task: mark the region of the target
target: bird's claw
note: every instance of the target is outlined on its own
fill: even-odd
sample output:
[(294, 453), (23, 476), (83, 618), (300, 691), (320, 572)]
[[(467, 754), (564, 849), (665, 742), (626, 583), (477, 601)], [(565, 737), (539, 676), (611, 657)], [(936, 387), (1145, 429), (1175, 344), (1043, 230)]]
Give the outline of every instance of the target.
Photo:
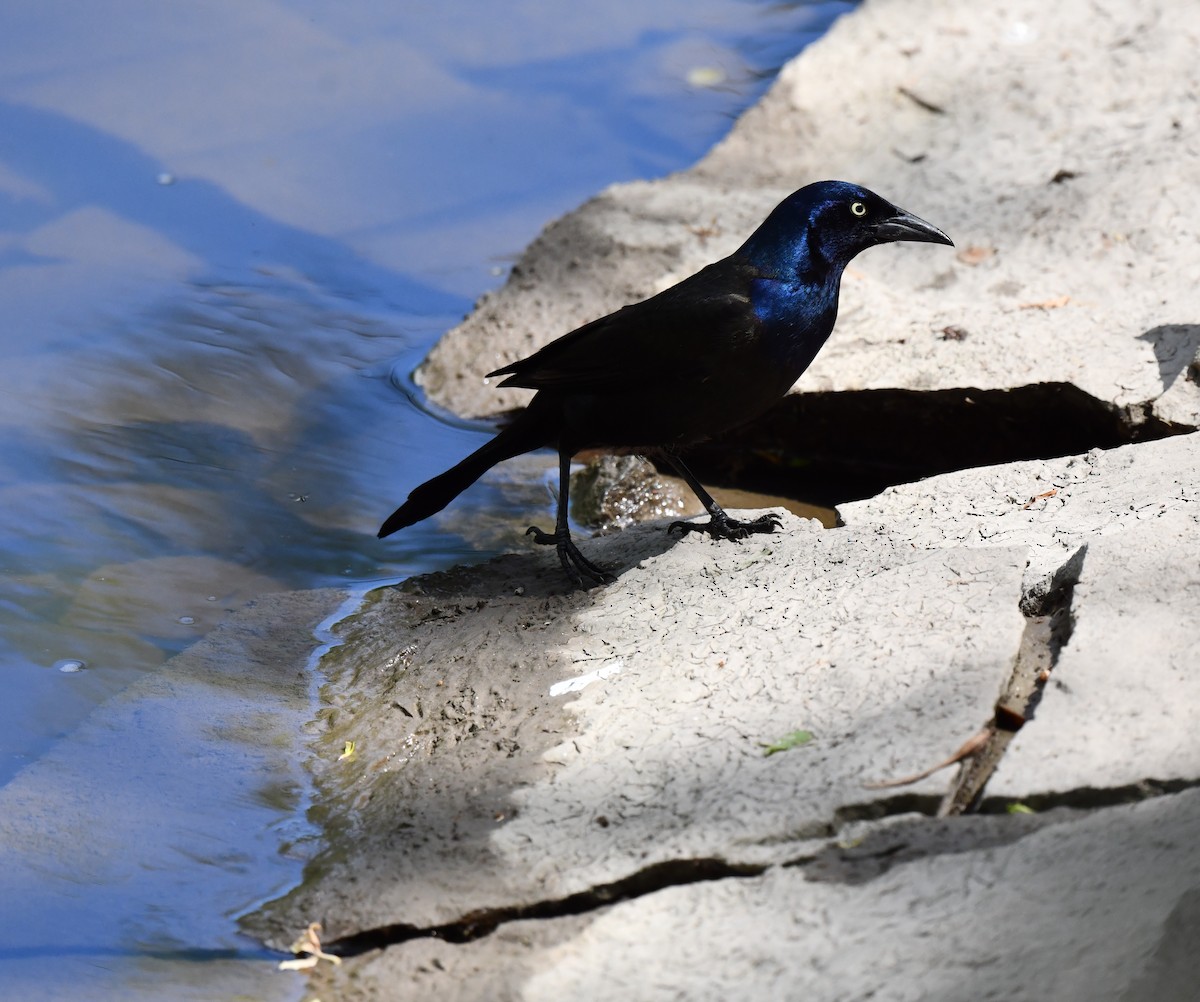
[(578, 550), (569, 534), (548, 533), (535, 526), (530, 526), (525, 535), (531, 536), (538, 545), (555, 545), (563, 569), (578, 587), (586, 588), (589, 584), (605, 584), (615, 582), (615, 576), (590, 561)]
[(677, 527), (680, 531), (681, 538), (691, 532), (705, 532), (714, 539), (722, 539), (741, 540), (752, 534), (771, 533), (782, 526), (782, 519), (777, 513), (768, 513), (753, 520), (743, 521), (730, 518), (723, 511), (712, 516), (708, 522), (701, 523), (686, 521), (674, 521), (667, 529), (668, 534), (672, 534)]

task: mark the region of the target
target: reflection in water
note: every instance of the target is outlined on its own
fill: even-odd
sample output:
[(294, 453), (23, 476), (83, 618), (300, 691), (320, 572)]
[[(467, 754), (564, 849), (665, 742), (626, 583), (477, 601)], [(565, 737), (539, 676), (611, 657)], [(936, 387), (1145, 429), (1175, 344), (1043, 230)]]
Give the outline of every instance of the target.
[[(404, 415), (381, 372), (410, 347), (395, 320), (353, 313), (294, 284), (277, 281), (269, 285), (192, 287), (183, 301), (107, 333), (99, 347), (75, 354), (51, 379), (19, 392), (42, 421), (38, 445), (14, 427), (0, 428), (0, 453), (6, 461), (0, 491), (0, 633), (5, 663), (46, 666), (68, 656), (89, 662), (94, 687), (112, 692), (211, 629), (227, 612), (263, 592), (400, 575), (403, 564), (383, 564), (372, 532), (379, 494), (354, 440), (365, 428), (387, 427), (393, 455), (405, 456), (404, 436), (422, 440), (408, 452), (440, 451), (440, 428), (415, 414)], [(29, 705), (9, 700), (0, 707), (0, 733), (9, 736), (30, 723)], [(45, 707), (59, 729), (69, 726), (99, 693)], [(0, 759), (0, 781), (20, 760)], [(33, 676), (57, 692), (62, 683), (41, 673)]]
[(315, 665), (297, 673), (313, 640), (293, 624), (312, 622), (336, 608), (338, 596), (319, 591), (260, 597), (250, 619), (194, 645), (165, 669), (144, 675), (0, 790), (0, 912), (6, 932), (0, 955), (0, 998), (288, 999), (298, 997), (297, 984), (277, 974), (259, 949), (234, 934), (234, 919), (264, 893), (289, 887), (315, 833), (301, 812), (306, 782), (296, 742), (312, 712)]

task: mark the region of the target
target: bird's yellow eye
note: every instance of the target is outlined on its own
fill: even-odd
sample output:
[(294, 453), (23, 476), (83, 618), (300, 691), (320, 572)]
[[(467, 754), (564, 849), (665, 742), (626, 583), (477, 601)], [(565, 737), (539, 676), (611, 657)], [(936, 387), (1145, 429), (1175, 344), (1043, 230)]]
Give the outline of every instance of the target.
[(850, 204), (850, 209), (853, 215), (857, 217), (862, 217), (866, 215), (867, 209), (866, 204), (860, 201), (856, 201)]

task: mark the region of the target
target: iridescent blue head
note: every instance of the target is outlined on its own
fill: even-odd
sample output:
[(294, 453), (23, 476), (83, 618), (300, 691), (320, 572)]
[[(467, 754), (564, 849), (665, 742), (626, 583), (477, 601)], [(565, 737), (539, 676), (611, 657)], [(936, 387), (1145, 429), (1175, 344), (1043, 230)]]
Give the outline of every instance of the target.
[(738, 251), (738, 255), (752, 262), (768, 277), (807, 284), (821, 284), (830, 279), (836, 282), (851, 259), (865, 249), (883, 243), (905, 240), (953, 245), (951, 239), (939, 229), (861, 186), (847, 182), (831, 180), (813, 183), (798, 190), (781, 202)]

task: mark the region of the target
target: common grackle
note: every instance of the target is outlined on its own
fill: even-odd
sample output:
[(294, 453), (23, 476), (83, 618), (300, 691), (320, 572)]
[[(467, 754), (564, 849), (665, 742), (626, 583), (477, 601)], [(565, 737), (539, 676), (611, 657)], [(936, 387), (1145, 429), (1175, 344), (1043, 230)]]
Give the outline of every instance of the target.
[(555, 532), (529, 528), (536, 543), (554, 545), (565, 572), (577, 583), (611, 581), (613, 576), (584, 557), (572, 541), (568, 524), (569, 465), (574, 453), (586, 448), (608, 447), (659, 454), (679, 472), (711, 515), (707, 523), (675, 522), (667, 530), (704, 531), (715, 538), (741, 539), (752, 533), (770, 533), (782, 524), (779, 516), (770, 513), (748, 522), (731, 519), (682, 463), (676, 450), (748, 422), (781, 398), (808, 367), (834, 328), (842, 270), (856, 254), (874, 245), (903, 240), (953, 245), (942, 231), (862, 187), (841, 181), (823, 181), (803, 187), (781, 202), (738, 250), (659, 294), (580, 327), (525, 358), (488, 374), (508, 376), (499, 385), (537, 390), (529, 405), (496, 437), (449, 470), (417, 487), (379, 529), (380, 538), (435, 514), (497, 462), (551, 444), (559, 453), (560, 485)]

